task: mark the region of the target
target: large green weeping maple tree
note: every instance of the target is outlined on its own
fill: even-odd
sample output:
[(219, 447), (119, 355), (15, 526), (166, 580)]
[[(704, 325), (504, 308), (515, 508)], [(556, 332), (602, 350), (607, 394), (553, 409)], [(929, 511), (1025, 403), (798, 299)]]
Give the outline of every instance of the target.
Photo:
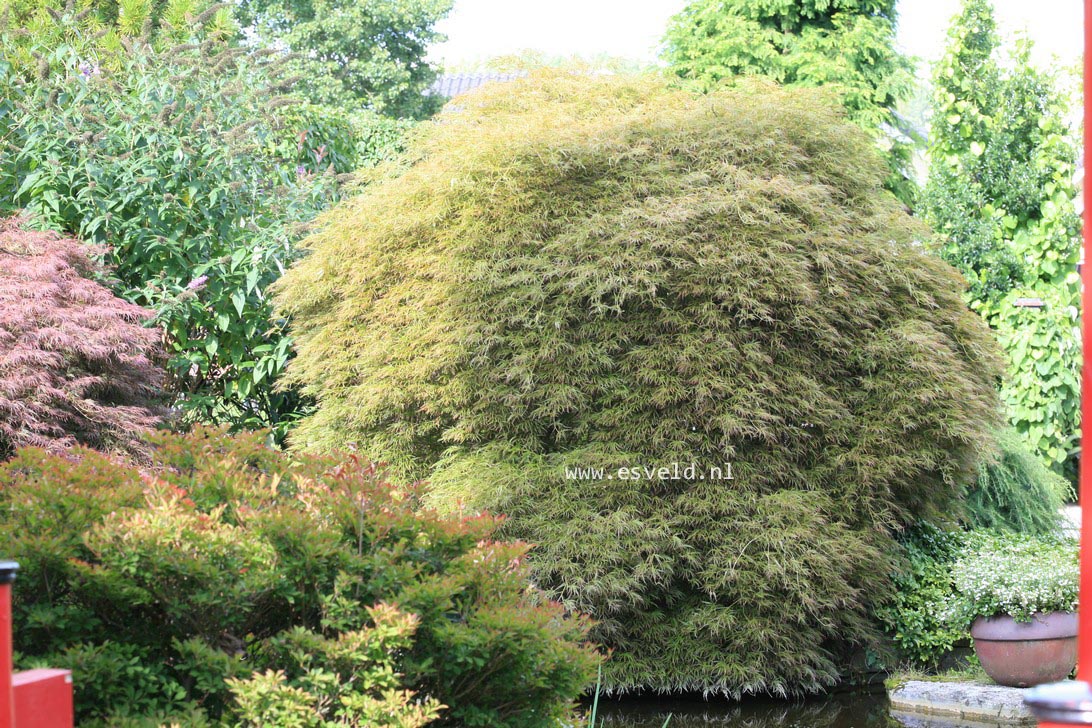
[(871, 133), (885, 147), (892, 174), (886, 183), (904, 202), (913, 202), (915, 186), (910, 165), (912, 130), (894, 113), (897, 103), (912, 94), (912, 63), (895, 49), (896, 0), (693, 0), (671, 21), (665, 40), (665, 58), (677, 74), (705, 89), (739, 76), (758, 75), (768, 77), (782, 84), (807, 87), (836, 86), (851, 120)]
[[(998, 418), (996, 348), (984, 322), (963, 304), (959, 273), (915, 243), (925, 233), (882, 186), (887, 170), (867, 135), (846, 121), (822, 91), (761, 86), (694, 95), (658, 78), (540, 73), (470, 95), (425, 130), (403, 162), (327, 216), (325, 229), (304, 243), (311, 251), (278, 283), (279, 306), (293, 317), (299, 353), (286, 374), (319, 403), (290, 438), (297, 448), (357, 447), (404, 476), (429, 479), (434, 503), (505, 513), (504, 534), (532, 542), (533, 581), (567, 606), (597, 619), (595, 637), (614, 650), (603, 677), (608, 688), (791, 693), (819, 689), (836, 681), (846, 652), (876, 639), (870, 608), (888, 593), (893, 530), (920, 517), (959, 513), (959, 497)], [(674, 480), (645, 472), (678, 463), (697, 471)]]

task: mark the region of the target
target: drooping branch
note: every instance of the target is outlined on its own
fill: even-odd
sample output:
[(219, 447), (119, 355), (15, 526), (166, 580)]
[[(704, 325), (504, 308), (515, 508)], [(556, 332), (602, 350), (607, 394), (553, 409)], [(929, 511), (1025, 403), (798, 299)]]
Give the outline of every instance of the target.
[(55, 452), (78, 443), (108, 451), (136, 452), (141, 434), (154, 426), (162, 413), (157, 403), (162, 391), (162, 373), (156, 362), (160, 357), (157, 331), (143, 326), (151, 313), (117, 297), (93, 277), (103, 271), (89, 256), (90, 247), (66, 236), (25, 230), (19, 218), (0, 220), (0, 457), (6, 457), (20, 446), (39, 446)]

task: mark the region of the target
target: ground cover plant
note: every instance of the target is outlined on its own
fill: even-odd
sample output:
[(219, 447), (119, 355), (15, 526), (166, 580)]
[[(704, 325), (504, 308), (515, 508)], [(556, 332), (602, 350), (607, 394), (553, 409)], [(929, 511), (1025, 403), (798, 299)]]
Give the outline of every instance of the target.
[[(412, 161), (337, 208), (306, 244), (311, 252), (279, 283), (280, 306), (294, 318), (299, 353), (288, 376), (319, 404), (292, 435), (298, 449), (355, 445), (410, 477), (428, 478), (434, 503), (506, 513), (503, 533), (531, 541), (532, 581), (569, 608), (596, 617), (595, 637), (614, 649), (603, 676), (608, 689), (700, 690), (726, 693), (815, 691), (836, 681), (844, 652), (879, 638), (870, 610), (890, 589), (894, 529), (958, 508), (998, 419), (996, 350), (986, 325), (963, 304), (959, 274), (917, 244), (926, 234), (882, 187), (887, 171), (867, 135), (848, 123), (823, 92), (758, 86), (695, 96), (657, 77), (597, 77), (543, 72), (465, 97), (409, 149)], [(642, 473), (678, 463), (702, 469), (674, 480)]]
[(486, 515), (451, 520), (421, 506), (419, 488), (391, 486), (377, 467), (354, 458), (291, 457), (263, 446), (259, 434), (235, 437), (200, 428), (190, 435), (157, 435), (145, 468), (136, 468), (79, 447), (66, 457), (26, 448), (0, 468), (0, 534), (8, 555), (22, 564), (14, 606), (18, 660), (22, 667), (43, 664), (73, 669), (80, 725), (122, 725), (148, 720), (192, 724), (330, 726), (464, 726), (544, 728), (571, 714), (572, 702), (593, 679), (599, 658), (585, 642), (588, 625), (527, 587), (526, 544), (495, 541), (496, 519)]
[(159, 332), (144, 326), (153, 313), (117, 297), (97, 279), (104, 271), (90, 258), (92, 250), (73, 238), (25, 229), (23, 219), (0, 219), (0, 461), (10, 456), (17, 447), (33, 445), (56, 452), (76, 444), (133, 454), (140, 450), (140, 436), (153, 428), (163, 415), (161, 392), (164, 376)]

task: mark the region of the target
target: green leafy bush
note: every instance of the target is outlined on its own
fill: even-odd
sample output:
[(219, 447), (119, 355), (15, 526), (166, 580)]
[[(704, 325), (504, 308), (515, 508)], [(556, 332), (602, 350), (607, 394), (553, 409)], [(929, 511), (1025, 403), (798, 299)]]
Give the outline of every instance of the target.
[(944, 608), (953, 591), (951, 569), (967, 538), (964, 532), (957, 530), (944, 530), (923, 521), (908, 529), (899, 539), (904, 562), (892, 577), (894, 589), (892, 599), (877, 609), (877, 616), (897, 649), (898, 657), (919, 664), (934, 666), (949, 652), (956, 641), (967, 636), (965, 627), (955, 627), (944, 619)]
[[(1076, 323), (1080, 287), (1076, 270), (1080, 241), (1080, 220), (1074, 207), (1077, 136), (1069, 126), (1069, 98), (1060, 90), (1057, 75), (1033, 67), (1029, 42), (1018, 42), (1008, 58), (1003, 58), (990, 0), (964, 0), (962, 12), (949, 29), (949, 44), (943, 59), (935, 66), (929, 178), (924, 197), (924, 215), (938, 233), (940, 254), (963, 272), (969, 282), (968, 303), (996, 329), (1009, 363), (1002, 391), (1011, 422), (1032, 449), (1056, 471), (1074, 477), (1079, 438), (1079, 379), (1081, 352)], [(1043, 299), (1046, 307), (1034, 310), (1014, 306), (1018, 297)]]
[(965, 628), (976, 618), (1008, 615), (1019, 621), (1030, 621), (1036, 612), (1073, 611), (1077, 608), (1079, 567), (1077, 545), (1073, 540), (1057, 538), (1050, 539), (1011, 535), (980, 533), (969, 544), (951, 569), (956, 593), (946, 606), (945, 617), (951, 624)]
[[(299, 223), (306, 222), (335, 197), (336, 183), (332, 175), (312, 173), (300, 158), (323, 146), (336, 151), (339, 145), (308, 138), (298, 151), (294, 134), (283, 129), (300, 118), (284, 111), (293, 101), (277, 94), (275, 60), (208, 42), (161, 53), (136, 41), (114, 68), (97, 65), (96, 57), (82, 57), (73, 44), (39, 49), (54, 62), (31, 79), (0, 63), (0, 94), (7, 100), (9, 129), (0, 146), (0, 209), (24, 209), (36, 225), (63, 231), (110, 250), (105, 259), (117, 278), (114, 289), (124, 298), (154, 311), (166, 334), (172, 390), (186, 419), (274, 429), (278, 438), (300, 409), (299, 396), (273, 387), (291, 352), (284, 321), (273, 316), (264, 290), (293, 258)], [(290, 154), (281, 155), (277, 140), (292, 135)], [(8, 33), (1, 38), (6, 53), (16, 38)], [(72, 20), (73, 34), (85, 31)]]
[(412, 636), (418, 620), (387, 605), (376, 605), (367, 611), (371, 627), (363, 629), (347, 625), (342, 617), (325, 621), (325, 628), (341, 630), (334, 639), (299, 628), (280, 636), (267, 647), (277, 658), (277, 663), (290, 665), (290, 677), (284, 670), (256, 672), (247, 678), (231, 678), (227, 681), (238, 706), (236, 712), (241, 726), (297, 726), (301, 728), (345, 726), (359, 728), (386, 726), (393, 728), (417, 728), (433, 722), (444, 706), (433, 699), (414, 701), (414, 693), (403, 688), (401, 677), (396, 671), (398, 653), (412, 648)]
[(980, 533), (1015, 534), (1021, 537), (1036, 536), (1048, 539), (1056, 538), (1060, 528), (1060, 510), (1072, 489), (1065, 479), (1049, 469), (1010, 427), (997, 432), (997, 448), (981, 461), (976, 481), (966, 489), (964, 515), (958, 520), (969, 532), (958, 528), (954, 523), (945, 528), (922, 522), (906, 530), (899, 538), (902, 558), (892, 578), (894, 587), (892, 599), (878, 608), (876, 613), (897, 650), (899, 658), (928, 667), (935, 667), (956, 642), (969, 636), (965, 624), (954, 625), (945, 615), (954, 595), (953, 566), (966, 549), (981, 543)]
[(301, 104), (284, 108), (280, 114), (278, 126), (285, 132), (270, 139), (272, 153), (276, 158), (289, 161), (311, 173), (318, 174), (331, 171), (340, 175), (374, 167), (381, 162), (395, 159), (403, 151), (406, 137), (415, 125), (413, 121), (387, 118), (364, 110), (349, 115), (338, 109), (310, 104)]
[(1056, 533), (1060, 526), (1060, 510), (1073, 492), (1069, 482), (1049, 469), (1028, 447), (1020, 436), (1009, 428), (998, 432), (998, 451), (984, 460), (980, 466), (977, 481), (967, 490), (965, 522), (969, 528), (1047, 536)]
[(388, 485), (375, 465), (305, 456), (293, 459), (263, 446), (258, 435), (235, 438), (201, 429), (189, 436), (159, 435), (146, 471), (77, 448), (69, 459), (26, 448), (0, 468), (0, 535), (9, 554), (23, 565), (13, 604), (21, 664), (48, 664), (73, 668), (81, 725), (160, 716), (243, 725), (400, 726), (435, 725), (527, 728), (554, 726), (593, 676), (598, 657), (585, 643), (588, 622), (567, 616), (527, 587), (526, 544), (492, 541), (496, 523), (492, 517), (445, 518), (421, 506), (419, 490)]
[[(410, 160), (328, 215), (325, 228), (305, 244), (312, 251), (278, 283), (282, 309), (294, 317), (299, 353), (288, 373), (319, 405), (292, 435), (296, 448), (355, 445), (412, 478), (429, 478), (433, 502), (505, 513), (503, 533), (533, 542), (533, 581), (552, 597), (599, 620), (594, 634), (615, 650), (604, 674), (610, 689), (700, 690), (729, 693), (814, 691), (837, 680), (842, 651), (878, 638), (869, 610), (890, 591), (891, 527), (955, 508), (998, 419), (996, 348), (987, 328), (963, 303), (959, 274), (915, 243), (924, 233), (882, 187), (886, 172), (867, 135), (846, 122), (822, 92), (756, 87), (694, 96), (655, 77), (540, 74), (465, 96), (409, 148)], [(673, 479), (643, 473), (678, 463), (702, 469)]]
[[(1069, 280), (1056, 286), (1040, 285), (1032, 289), (1016, 288), (1002, 301), (990, 321), (1009, 360), (1000, 395), (1007, 406), (1011, 423), (1027, 445), (1046, 463), (1076, 482), (1076, 459), (1080, 452), (1080, 384), (1082, 351), (1079, 316), (1080, 288), (1075, 271)], [(1030, 309), (1013, 305), (1018, 297), (1039, 298), (1044, 304), (1042, 308)]]
[[(1068, 610), (1076, 603), (1076, 553), (1074, 543), (1060, 536), (1057, 528), (1034, 535), (980, 528), (969, 531), (939, 528), (924, 521), (905, 531), (899, 539), (902, 552), (900, 567), (893, 573), (894, 597), (875, 611), (897, 651), (897, 658), (928, 668), (935, 667), (959, 640), (969, 639), (969, 626), (975, 617), (1007, 613), (1026, 621), (1034, 611)], [(1026, 451), (1021, 457), (1037, 462)]]

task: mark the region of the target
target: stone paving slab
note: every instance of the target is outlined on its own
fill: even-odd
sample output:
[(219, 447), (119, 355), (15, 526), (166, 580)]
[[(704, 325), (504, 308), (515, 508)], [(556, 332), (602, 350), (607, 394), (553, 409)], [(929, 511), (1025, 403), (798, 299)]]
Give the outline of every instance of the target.
[(1008, 722), (967, 720), (952, 716), (931, 716), (918, 713), (908, 713), (895, 710), (891, 710), (890, 715), (901, 728), (1012, 728), (1023, 725), (1033, 726), (1035, 723), (1025, 724)]
[[(991, 684), (959, 682), (907, 681), (889, 692), (892, 710), (898, 713), (900, 721), (910, 728), (932, 728), (936, 726), (954, 726), (983, 727), (1036, 725), (1035, 720), (1023, 701), (1025, 689), (1004, 687)], [(917, 718), (919, 722), (906, 722), (903, 716), (910, 719)], [(928, 717), (937, 717), (935, 722), (928, 721)]]

